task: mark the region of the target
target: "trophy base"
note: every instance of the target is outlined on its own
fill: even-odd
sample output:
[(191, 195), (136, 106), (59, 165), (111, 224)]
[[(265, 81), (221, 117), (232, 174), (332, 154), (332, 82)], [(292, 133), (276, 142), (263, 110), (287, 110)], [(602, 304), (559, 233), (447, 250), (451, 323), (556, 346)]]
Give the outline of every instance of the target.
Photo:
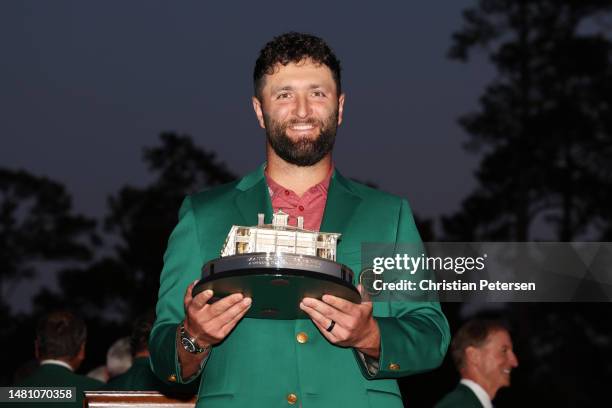
[(304, 296), (321, 299), (324, 294), (334, 295), (355, 303), (361, 303), (361, 296), (353, 284), (353, 272), (344, 265), (317, 257), (283, 253), (252, 253), (218, 258), (205, 264), (202, 271), (202, 278), (193, 289), (193, 296), (209, 288), (214, 291), (213, 301), (234, 293), (240, 293), (251, 298), (253, 302), (246, 316), (251, 318), (291, 320), (296, 319), (305, 319), (309, 317), (298, 307)]

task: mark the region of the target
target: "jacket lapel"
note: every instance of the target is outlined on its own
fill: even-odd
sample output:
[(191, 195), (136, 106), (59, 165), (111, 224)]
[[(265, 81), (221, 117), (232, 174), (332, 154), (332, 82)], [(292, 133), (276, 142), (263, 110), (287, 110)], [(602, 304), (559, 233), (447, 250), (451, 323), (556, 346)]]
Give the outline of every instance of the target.
[(265, 222), (271, 223), (272, 215), (272, 207), (267, 184), (264, 175), (264, 164), (256, 171), (245, 176), (236, 187), (240, 191), (235, 198), (235, 203), (244, 221), (242, 225), (251, 226), (257, 225), (257, 213), (265, 213)]
[(344, 233), (350, 224), (351, 219), (361, 200), (361, 198), (352, 192), (347, 180), (335, 169), (330, 184), (323, 219), (320, 230), (324, 232), (329, 232)]

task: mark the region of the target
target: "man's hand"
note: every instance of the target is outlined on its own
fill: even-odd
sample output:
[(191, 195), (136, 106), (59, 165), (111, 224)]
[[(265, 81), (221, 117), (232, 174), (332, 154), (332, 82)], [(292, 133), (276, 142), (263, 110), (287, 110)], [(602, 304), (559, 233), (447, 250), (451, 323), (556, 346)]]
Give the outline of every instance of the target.
[[(197, 344), (201, 347), (208, 347), (219, 343), (228, 335), (249, 310), (251, 303), (251, 299), (239, 293), (229, 295), (212, 304), (207, 304), (213, 295), (212, 290), (206, 290), (193, 297), (192, 292), (196, 282), (194, 282), (187, 288), (184, 300), (185, 318), (184, 325), (185, 331), (191, 336), (195, 337)], [(187, 352), (181, 344), (177, 333), (177, 347), (182, 376), (185, 380), (198, 372), (200, 364), (208, 353), (194, 354)]]
[(225, 297), (212, 304), (207, 303), (213, 296), (213, 290), (205, 290), (192, 298), (192, 291), (196, 281), (188, 287), (184, 298), (185, 318), (184, 326), (186, 331), (192, 336), (196, 338), (198, 345), (205, 347), (217, 344), (223, 340), (233, 329), (243, 316), (247, 313), (251, 303), (251, 298), (245, 297), (240, 293), (236, 293)]
[[(322, 297), (322, 301), (312, 298), (304, 298), (300, 304), (300, 308), (308, 315), (321, 332), (331, 343), (341, 346), (354, 348), (374, 358), (378, 358), (380, 353), (380, 333), (378, 325), (372, 315), (372, 302), (366, 302), (356, 304), (341, 298), (326, 294)], [(327, 331), (333, 321), (335, 323), (331, 331)], [(361, 284), (358, 288), (361, 294)]]

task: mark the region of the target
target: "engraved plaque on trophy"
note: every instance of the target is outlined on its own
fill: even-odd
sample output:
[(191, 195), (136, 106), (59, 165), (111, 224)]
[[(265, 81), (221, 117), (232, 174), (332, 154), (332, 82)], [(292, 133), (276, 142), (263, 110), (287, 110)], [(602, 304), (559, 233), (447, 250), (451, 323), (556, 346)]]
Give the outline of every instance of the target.
[(264, 214), (258, 214), (258, 226), (232, 226), (221, 251), (221, 257), (207, 262), (202, 269), (202, 279), (194, 286), (193, 296), (207, 289), (213, 289), (215, 298), (220, 298), (233, 293), (241, 293), (252, 298), (253, 302), (246, 316), (252, 318), (287, 319), (308, 318), (299, 307), (300, 301), (305, 297), (321, 298), (325, 294), (341, 297), (355, 303), (361, 303), (361, 298), (353, 283), (353, 271), (345, 265), (336, 262), (336, 246), (340, 234), (312, 231), (303, 228), (303, 217), (298, 217), (296, 226), (288, 226), (288, 214), (279, 211), (273, 215), (272, 224), (264, 224)]

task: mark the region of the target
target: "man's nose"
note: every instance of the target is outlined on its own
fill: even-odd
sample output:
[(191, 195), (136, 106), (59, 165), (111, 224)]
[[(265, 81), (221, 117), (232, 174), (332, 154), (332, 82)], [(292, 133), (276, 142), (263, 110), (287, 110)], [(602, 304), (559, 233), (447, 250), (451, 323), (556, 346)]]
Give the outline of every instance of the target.
[(295, 116), (302, 118), (304, 118), (308, 117), (311, 113), (311, 109), (310, 104), (307, 97), (302, 95), (297, 97), (296, 100), (295, 112)]
[(517, 367), (519, 365), (518, 360), (514, 352), (511, 352), (510, 355), (510, 365), (513, 367)]

